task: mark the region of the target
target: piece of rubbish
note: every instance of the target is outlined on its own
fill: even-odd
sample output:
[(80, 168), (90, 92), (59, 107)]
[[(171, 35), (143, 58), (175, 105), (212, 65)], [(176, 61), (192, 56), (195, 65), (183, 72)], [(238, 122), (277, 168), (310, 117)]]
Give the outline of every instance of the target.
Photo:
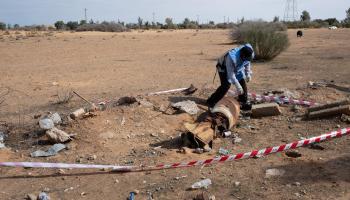
[(79, 94), (75, 91), (72, 92), (75, 94), (80, 98), (86, 102), (91, 105), (93, 105), (95, 104), (91, 102)]
[(44, 119), (39, 120), (39, 124), (40, 128), (45, 129), (43, 130), (48, 130), (53, 128), (54, 127), (54, 123), (52, 119), (48, 118), (44, 118)]
[(223, 136), (225, 137), (229, 137), (233, 134), (232, 133), (231, 131), (227, 131), (223, 133)]
[(191, 186), (191, 189), (196, 190), (194, 189), (199, 189), (203, 188), (207, 189), (212, 183), (211, 179), (207, 178), (209, 179), (205, 179), (195, 183)]
[(281, 169), (271, 168), (273, 169), (267, 169), (265, 173), (265, 178), (270, 178), (276, 176), (283, 176), (285, 174), (285, 170)]
[(70, 114), (71, 119), (75, 120), (76, 119), (85, 114), (86, 112), (84, 108), (80, 108), (76, 110)]
[(229, 150), (223, 149), (225, 148), (220, 148), (218, 152), (220, 155), (226, 155), (224, 156), (229, 155), (231, 154), (231, 151)]
[(204, 149), (200, 148), (196, 148), (193, 152), (194, 153), (200, 154), (204, 153)]
[(50, 147), (47, 151), (38, 150), (32, 153), (31, 152), (31, 157), (47, 157), (57, 155), (58, 152), (66, 148), (66, 145), (62, 144), (54, 144), (54, 145)]
[(285, 152), (285, 155), (289, 157), (296, 158), (300, 157), (303, 155), (297, 151), (291, 150), (293, 151), (289, 151)]
[(188, 101), (183, 101), (175, 103), (172, 103), (171, 106), (175, 108), (185, 112), (192, 115), (196, 115), (199, 111), (199, 109), (197, 105), (194, 101), (186, 100)]
[(38, 200), (50, 200), (50, 198), (48, 194), (44, 192), (41, 192), (38, 196)]
[(341, 119), (342, 122), (350, 123), (350, 116), (345, 114), (342, 114)]
[(306, 114), (306, 118), (309, 119), (322, 118), (336, 116), (340, 116), (343, 114), (350, 115), (350, 105), (342, 105), (344, 106), (340, 106), (323, 109), (314, 111), (310, 111)]
[(263, 104), (253, 105), (252, 110), (252, 117), (257, 118), (269, 116), (276, 116), (281, 114), (281, 111), (278, 104), (276, 103), (265, 103)]
[(242, 142), (242, 138), (240, 138), (236, 133), (233, 138), (234, 138), (233, 141), (234, 144), (241, 143)]
[(51, 141), (53, 143), (64, 143), (71, 140), (72, 139), (69, 134), (68, 134), (65, 132), (54, 127), (54, 128), (51, 129), (46, 131), (46, 136), (48, 137), (49, 141)]
[(134, 192), (130, 192), (129, 195), (128, 200), (135, 200), (135, 193)]
[(4, 140), (5, 138), (5, 134), (2, 132), (0, 132), (0, 149), (5, 148)]
[(137, 99), (136, 98), (131, 96), (130, 97), (128, 96), (124, 96), (126, 97), (122, 97), (117, 100), (116, 105), (118, 106), (125, 105), (129, 105), (137, 102)]
[(55, 125), (58, 125), (62, 123), (62, 120), (59, 114), (57, 112), (49, 115), (48, 114), (48, 118), (52, 120)]

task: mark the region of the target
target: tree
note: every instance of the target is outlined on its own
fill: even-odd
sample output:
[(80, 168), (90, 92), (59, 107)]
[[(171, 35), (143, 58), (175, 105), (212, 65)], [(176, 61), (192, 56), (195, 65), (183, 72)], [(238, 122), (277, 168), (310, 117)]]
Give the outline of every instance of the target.
[(54, 25), (55, 26), (57, 30), (61, 30), (65, 28), (65, 23), (62, 21), (56, 21)]
[(6, 30), (6, 24), (2, 22), (0, 22), (0, 30)]
[(273, 22), (279, 22), (280, 21), (278, 16), (275, 16), (273, 20)]
[(20, 28), (19, 24), (15, 24), (14, 27), (14, 29), (19, 29)]
[(66, 26), (71, 30), (76, 30), (78, 28), (79, 24), (77, 21), (71, 21), (67, 22)]
[(171, 29), (172, 29), (176, 28), (175, 24), (173, 22), (172, 18), (166, 18), (166, 20), (165, 18), (166, 28)]
[(80, 25), (88, 24), (87, 23), (87, 21), (85, 20), (80, 20), (79, 26)]
[(346, 20), (349, 20), (350, 22), (350, 7), (347, 11), (346, 9)]
[(338, 26), (339, 25), (339, 21), (335, 18), (330, 18), (323, 20), (326, 22), (331, 26)]
[(302, 13), (302, 15), (300, 17), (301, 21), (308, 22), (312, 19), (311, 18), (310, 15), (308, 11), (304, 10)]
[(143, 19), (140, 17), (138, 17), (138, 24), (139, 28), (142, 28), (143, 23)]

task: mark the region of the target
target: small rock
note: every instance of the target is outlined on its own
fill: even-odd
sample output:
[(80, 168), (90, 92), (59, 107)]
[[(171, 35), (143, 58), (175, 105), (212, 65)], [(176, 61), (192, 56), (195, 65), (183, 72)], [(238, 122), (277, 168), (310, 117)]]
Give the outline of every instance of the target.
[(84, 196), (88, 195), (87, 194), (86, 192), (83, 192), (79, 195)]
[(0, 132), (0, 149), (5, 148), (4, 140), (5, 136), (6, 135), (2, 132)]
[(50, 192), (50, 188), (47, 188), (47, 187), (43, 189), (42, 192), (46, 192), (46, 193)]
[(270, 178), (276, 176), (283, 176), (285, 174), (285, 170), (281, 169), (271, 168), (273, 169), (267, 169), (265, 173), (265, 178)]
[(296, 158), (303, 156), (302, 155), (302, 154), (297, 151), (288, 151), (284, 153), (289, 157)]
[(179, 151), (179, 152), (184, 154), (188, 154), (192, 153), (192, 150), (190, 148), (186, 147), (182, 147)]
[(139, 194), (140, 192), (140, 191), (136, 189), (131, 192), (134, 192), (135, 194)]
[(209, 200), (216, 200), (216, 197), (214, 195), (210, 195), (212, 196), (209, 196)]
[(345, 122), (350, 123), (350, 116), (345, 114), (342, 114), (341, 119), (342, 122)]
[(46, 135), (51, 142), (54, 143), (64, 143), (71, 140), (71, 139), (70, 135), (65, 132), (54, 127), (51, 129), (46, 131)]
[(119, 180), (117, 179), (113, 182), (118, 183), (119, 183)]
[(336, 125), (336, 128), (340, 128), (341, 127), (338, 123), (338, 125)]
[(303, 190), (299, 192), (303, 195), (306, 195), (307, 194), (306, 190)]
[(26, 199), (29, 200), (37, 200), (37, 195), (33, 194), (27, 194)]
[(172, 107), (179, 109), (189, 114), (194, 115), (198, 113), (199, 111), (199, 109), (197, 105), (194, 101), (186, 100), (188, 101), (184, 101), (175, 103), (172, 104)]
[(206, 179), (202, 180), (193, 184), (191, 187), (191, 189), (199, 189), (203, 188), (207, 189), (212, 183), (211, 179)]
[(38, 196), (38, 200), (50, 200), (50, 198), (45, 192), (41, 192)]
[(236, 181), (234, 184), (236, 187), (240, 186), (241, 183)]

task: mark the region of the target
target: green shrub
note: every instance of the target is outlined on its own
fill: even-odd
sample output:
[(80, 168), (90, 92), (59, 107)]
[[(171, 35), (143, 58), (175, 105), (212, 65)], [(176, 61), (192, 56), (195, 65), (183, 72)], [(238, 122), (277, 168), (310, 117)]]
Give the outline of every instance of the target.
[(0, 30), (6, 30), (6, 24), (2, 22), (0, 22)]
[(232, 38), (235, 42), (240, 44), (249, 43), (253, 46), (255, 53), (255, 60), (270, 60), (278, 55), (289, 46), (289, 41), (288, 36), (286, 32), (287, 28), (281, 23), (266, 22), (260, 21), (250, 21), (240, 24), (236, 29), (235, 27), (232, 34)]
[(110, 32), (121, 32), (128, 31), (128, 29), (123, 25), (119, 23), (111, 22), (103, 22), (100, 24), (95, 23), (93, 24), (84, 24), (80, 26), (75, 30), (78, 31), (93, 31)]

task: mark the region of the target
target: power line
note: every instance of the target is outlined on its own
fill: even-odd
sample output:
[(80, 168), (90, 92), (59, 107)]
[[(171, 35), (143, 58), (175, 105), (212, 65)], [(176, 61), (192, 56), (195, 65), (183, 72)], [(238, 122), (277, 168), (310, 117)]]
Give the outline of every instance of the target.
[(284, 21), (297, 21), (298, 19), (298, 15), (297, 0), (286, 0), (284, 16)]

